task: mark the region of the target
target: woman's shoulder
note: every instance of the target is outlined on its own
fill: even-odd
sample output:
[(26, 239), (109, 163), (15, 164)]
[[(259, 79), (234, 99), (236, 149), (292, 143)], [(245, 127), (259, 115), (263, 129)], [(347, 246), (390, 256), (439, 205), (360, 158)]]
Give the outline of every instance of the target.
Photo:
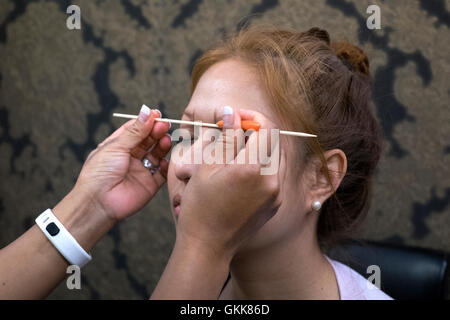
[(328, 257), (327, 258), (334, 270), (338, 284), (341, 300), (391, 300), (393, 299), (354, 270), (346, 265)]

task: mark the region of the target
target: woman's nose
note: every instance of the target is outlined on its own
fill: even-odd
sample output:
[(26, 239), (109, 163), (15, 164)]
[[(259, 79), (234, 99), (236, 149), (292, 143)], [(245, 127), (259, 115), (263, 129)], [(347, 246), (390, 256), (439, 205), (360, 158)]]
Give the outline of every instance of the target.
[(193, 164), (189, 161), (188, 157), (183, 157), (183, 158), (176, 162), (175, 165), (175, 174), (178, 179), (187, 183), (191, 177), (193, 173), (194, 169), (194, 164)]

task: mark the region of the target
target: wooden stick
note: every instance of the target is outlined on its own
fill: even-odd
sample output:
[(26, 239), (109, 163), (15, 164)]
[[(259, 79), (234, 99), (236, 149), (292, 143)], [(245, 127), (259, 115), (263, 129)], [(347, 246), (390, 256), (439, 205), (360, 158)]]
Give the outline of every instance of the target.
[[(183, 124), (198, 126), (210, 127), (215, 128), (220, 128), (217, 124), (200, 122), (196, 121), (191, 121), (179, 120), (164, 118), (155, 118), (155, 121), (172, 123)], [(279, 133), (283, 135), (297, 136), (302, 137), (317, 137), (317, 135), (300, 132), (288, 131), (284, 130), (280, 130)], [(116, 117), (132, 119), (136, 119), (138, 116), (134, 115), (118, 113), (113, 113), (113, 117)]]
[[(220, 128), (217, 124), (207, 123), (192, 121), (177, 120), (173, 119), (163, 118), (154, 118), (155, 121), (171, 123), (184, 124), (192, 125), (197, 126), (203, 126), (216, 128)], [(113, 113), (114, 118), (115, 117), (119, 117), (124, 118), (135, 119), (139, 117), (137, 115), (133, 115), (117, 113)]]

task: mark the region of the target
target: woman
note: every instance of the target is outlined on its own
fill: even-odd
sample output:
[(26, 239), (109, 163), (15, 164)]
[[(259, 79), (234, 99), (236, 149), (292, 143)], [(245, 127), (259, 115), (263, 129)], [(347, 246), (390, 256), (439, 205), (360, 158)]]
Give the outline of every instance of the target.
[[(371, 179), (380, 156), (381, 146), (379, 127), (372, 113), (371, 88), (368, 59), (360, 49), (348, 43), (331, 43), (327, 32), (316, 28), (300, 33), (284, 30), (262, 30), (257, 28), (244, 31), (205, 53), (196, 63), (192, 73), (191, 98), (182, 119), (194, 121), (217, 122), (220, 106), (227, 105), (257, 111), (285, 130), (312, 132), (318, 135), (318, 139), (291, 137), (281, 138), (280, 145), (286, 156), (286, 166), (279, 171), (281, 204), (274, 217), (230, 257), (230, 278), (220, 295), (220, 299), (390, 299), (382, 291), (372, 286), (353, 270), (325, 256), (323, 251), (348, 235), (358, 226), (368, 209)], [(198, 173), (200, 165), (192, 164), (190, 152), (176, 162), (171, 161), (168, 172), (168, 185), (175, 222), (183, 223), (185, 205), (191, 211), (191, 197), (202, 202), (201, 195), (190, 187), (190, 182)], [(193, 141), (191, 151), (209, 144), (204, 140)], [(215, 214), (213, 205), (209, 209), (202, 205), (202, 210)], [(184, 232), (183, 227), (177, 226), (177, 233)], [(244, 114), (258, 114), (247, 110)]]
[[(75, 258), (79, 260), (83, 255), (83, 263), (91, 259), (88, 253), (95, 245), (115, 224), (137, 212), (150, 201), (166, 181), (168, 165), (165, 157), (171, 146), (171, 140), (167, 133), (169, 124), (153, 121), (162, 114), (143, 105), (137, 120), (127, 122), (103, 142), (88, 156), (75, 185), (68, 195), (51, 210), (53, 221), (59, 221), (59, 232), (45, 228), (55, 236), (66, 230), (73, 239), (70, 247), (76, 251), (68, 251), (58, 247), (49, 241), (49, 237), (35, 225), (12, 243), (0, 250), (0, 299), (36, 299), (45, 297), (65, 278), (67, 268)], [(279, 191), (277, 176), (261, 176), (259, 172), (261, 165), (256, 163), (242, 167), (221, 165), (204, 166), (190, 183), (194, 195), (202, 195), (205, 211), (198, 207), (200, 202), (191, 196), (184, 206), (184, 222), (178, 225), (180, 232), (162, 280), (154, 294), (154, 298), (181, 298), (185, 299), (204, 298), (217, 298), (228, 273), (228, 261), (239, 245), (267, 221), (275, 212), (278, 206), (277, 196)], [(235, 187), (217, 202), (215, 190), (225, 190), (231, 180), (236, 183)], [(238, 127), (229, 115), (224, 117), (224, 128)], [(236, 200), (243, 195), (252, 200), (244, 206)], [(235, 149), (224, 134), (223, 142), (225, 148)], [(217, 215), (210, 215), (207, 208), (213, 206)], [(249, 117), (249, 119), (258, 120), (264, 125), (264, 119)], [(241, 152), (246, 152), (248, 144)], [(208, 179), (214, 173), (214, 179)], [(254, 140), (255, 134), (248, 143)]]
[[(196, 64), (192, 78), (192, 98), (182, 118), (212, 122), (220, 119), (223, 105), (232, 105), (234, 110), (225, 109), (223, 114), (224, 128), (239, 128), (241, 119), (259, 121), (263, 128), (278, 128), (316, 133), (319, 139), (280, 138), (280, 164), (276, 175), (260, 175), (261, 163), (240, 165), (190, 164), (188, 153), (178, 161), (171, 161), (167, 175), (173, 214), (176, 222), (177, 236), (172, 254), (152, 298), (224, 298), (321, 299), (390, 298), (377, 289), (368, 290), (364, 280), (350, 269), (326, 258), (321, 249), (352, 229), (367, 209), (370, 181), (380, 153), (378, 126), (370, 111), (370, 85), (367, 60), (360, 50), (350, 46), (332, 45), (337, 52), (332, 51), (326, 31), (315, 29), (302, 33), (251, 29), (243, 32), (221, 46), (206, 53)], [(170, 147), (165, 124), (154, 124), (155, 113), (143, 109), (138, 120), (128, 123), (113, 134), (88, 157), (75, 187), (54, 209), (54, 213), (87, 252), (116, 223), (142, 208), (154, 195), (165, 181), (168, 166), (163, 158)], [(67, 263), (35, 226), (14, 242), (0, 251), (0, 297), (42, 298), (63, 279)], [(217, 143), (237, 157), (247, 153), (260, 136), (254, 132), (249, 138), (229, 136), (225, 131)], [(140, 163), (144, 157), (161, 170), (150, 173)], [(191, 150), (205, 147), (194, 140)], [(231, 278), (221, 290), (230, 272)], [(236, 149), (236, 139), (241, 145)]]

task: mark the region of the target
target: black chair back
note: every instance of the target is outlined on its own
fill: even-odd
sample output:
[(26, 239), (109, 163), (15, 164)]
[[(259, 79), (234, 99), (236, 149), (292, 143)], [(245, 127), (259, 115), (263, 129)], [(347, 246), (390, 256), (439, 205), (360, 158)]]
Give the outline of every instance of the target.
[(379, 266), (380, 270), (381, 289), (393, 298), (400, 300), (420, 300), (443, 299), (444, 297), (446, 286), (445, 282), (448, 270), (447, 256), (445, 253), (427, 249), (396, 246), (386, 244), (371, 242), (358, 243), (352, 242), (333, 249), (328, 253), (329, 257), (349, 266), (366, 278), (370, 277), (373, 272), (368, 272), (368, 267), (371, 265)]

